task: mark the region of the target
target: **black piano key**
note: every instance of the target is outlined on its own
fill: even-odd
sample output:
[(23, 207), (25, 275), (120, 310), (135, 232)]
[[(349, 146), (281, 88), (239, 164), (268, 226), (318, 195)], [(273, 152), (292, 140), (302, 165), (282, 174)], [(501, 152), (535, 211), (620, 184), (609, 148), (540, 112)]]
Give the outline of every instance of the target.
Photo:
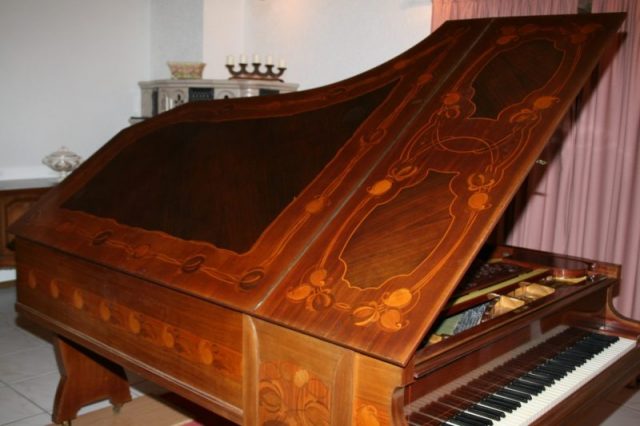
[(461, 412), (452, 417), (452, 419), (461, 420), (467, 422), (476, 426), (490, 426), (494, 424), (491, 420), (463, 412)]
[(611, 344), (617, 342), (619, 339), (619, 337), (615, 336), (603, 335), (605, 334), (590, 333), (588, 337), (593, 340), (602, 341), (607, 342)]
[(475, 426), (489, 426), (493, 423), (488, 419), (484, 419), (480, 417), (464, 412), (465, 407), (459, 407), (446, 403), (442, 402), (443, 400), (433, 401), (427, 406), (420, 409), (425, 414), (441, 418), (447, 422), (454, 420), (466, 422)]
[(519, 380), (515, 380), (508, 384), (508, 387), (510, 387), (523, 392), (528, 393), (532, 395), (536, 395), (544, 390), (544, 387), (540, 386), (517, 379)]
[(536, 395), (602, 351), (618, 339), (610, 336), (592, 335), (580, 330), (568, 330), (567, 335), (563, 333), (485, 373), (441, 399), (448, 408), (441, 407), (438, 415), (445, 424), (467, 426), (485, 426), (501, 419), (509, 412), (513, 411), (530, 400), (532, 395)]
[(483, 404), (484, 403), (508, 412), (510, 412), (520, 407), (521, 403), (518, 401), (503, 398), (497, 395), (491, 395), (482, 400)]
[(467, 411), (473, 414), (477, 414), (494, 420), (498, 420), (505, 416), (504, 412), (477, 404), (477, 398), (473, 398), (471, 399), (463, 397), (459, 395), (450, 394), (439, 399), (439, 401), (454, 407), (458, 407), (462, 410)]
[(579, 344), (578, 344), (569, 349), (573, 351), (578, 351), (590, 355), (588, 356), (592, 356), (600, 352), (608, 347), (610, 345), (591, 345), (585, 343)]
[[(490, 405), (494, 408), (509, 412), (512, 411), (520, 406), (520, 402), (498, 396), (494, 392), (500, 389), (499, 387), (491, 392), (485, 392), (477, 391), (482, 395), (476, 398), (485, 404)], [(461, 389), (458, 391), (464, 392), (466, 389)]]
[(512, 408), (507, 406), (503, 404), (500, 404), (485, 398), (486, 399), (480, 400), (478, 404), (484, 407), (489, 408), (506, 413), (512, 412), (515, 408)]
[(568, 349), (561, 355), (570, 355), (578, 357), (582, 357), (586, 359), (589, 359), (603, 351), (607, 347), (600, 347), (596, 349), (585, 348), (583, 347), (575, 346)]
[(554, 359), (549, 360), (545, 365), (550, 366), (554, 366), (552, 367), (557, 368), (566, 372), (569, 372), (575, 370), (575, 366), (560, 360), (558, 360), (554, 358)]
[(467, 411), (476, 414), (495, 420), (499, 420), (504, 417), (505, 417), (505, 413), (501, 411), (480, 405), (476, 404), (472, 406), (467, 408)]
[(531, 371), (537, 374), (545, 375), (556, 380), (558, 380), (567, 375), (566, 374), (565, 372), (561, 372), (557, 370), (545, 367), (544, 365), (540, 365), (538, 366)]
[(559, 378), (566, 376), (567, 372), (566, 368), (559, 366), (555, 365), (548, 361), (537, 367), (537, 368), (550, 373), (555, 374), (559, 376)]
[(582, 365), (585, 361), (586, 360), (577, 359), (574, 357), (569, 356), (564, 354), (560, 354), (553, 359), (560, 362), (564, 362), (571, 366), (576, 367)]
[(532, 393), (533, 392), (537, 392), (533, 394), (536, 394), (542, 392), (547, 385), (545, 383), (537, 382), (533, 380), (527, 379), (526, 377), (522, 376), (512, 382), (513, 383), (521, 384), (530, 388)]
[(453, 395), (463, 398), (469, 401), (476, 401), (484, 406), (504, 412), (512, 412), (517, 406), (508, 403), (509, 401), (500, 400), (496, 401), (492, 400), (491, 392), (475, 390), (466, 386), (456, 389), (453, 393)]
[(523, 375), (522, 378), (533, 382), (545, 387), (548, 386), (552, 385), (555, 381), (555, 380), (541, 375), (537, 375), (532, 372), (530, 372)]
[(595, 355), (601, 352), (601, 350), (595, 351), (584, 351), (583, 349), (575, 347), (573, 347), (566, 351), (565, 350), (565, 354), (567, 354), (578, 357), (581, 357), (585, 359), (590, 359)]
[(451, 418), (446, 420), (444, 424), (448, 425), (459, 426), (483, 426), (485, 425), (480, 425), (466, 421), (462, 419), (456, 418)]
[(612, 341), (604, 340), (593, 338), (590, 336), (583, 339), (576, 343), (579, 345), (583, 345), (585, 347), (607, 347), (613, 343), (615, 343)]
[(589, 336), (584, 339), (583, 339), (578, 342), (575, 344), (580, 345), (586, 348), (590, 347), (593, 348), (603, 347), (607, 347), (614, 343), (616, 341), (602, 340), (593, 338)]
[(600, 341), (594, 341), (586, 339), (576, 343), (576, 344), (571, 347), (571, 349), (578, 350), (588, 353), (594, 354), (600, 352), (611, 345), (611, 343)]
[(553, 374), (537, 367), (533, 369), (532, 369), (530, 373), (531, 374), (535, 375), (537, 377), (542, 377), (549, 381), (553, 383), (563, 377), (556, 374)]
[(511, 399), (521, 402), (526, 402), (532, 399), (530, 394), (504, 388), (494, 393), (500, 396)]

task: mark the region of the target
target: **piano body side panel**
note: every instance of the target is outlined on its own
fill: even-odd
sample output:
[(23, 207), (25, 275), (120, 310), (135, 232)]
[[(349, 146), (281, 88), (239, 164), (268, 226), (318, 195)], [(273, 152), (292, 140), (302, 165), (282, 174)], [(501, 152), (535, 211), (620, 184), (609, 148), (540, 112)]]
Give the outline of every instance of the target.
[[(372, 426), (398, 424), (393, 422), (393, 408), (394, 392), (402, 386), (402, 369), (337, 346), (246, 315), (244, 324), (245, 336), (245, 374), (244, 378), (245, 394), (245, 425), (282, 424), (298, 424), (351, 425)], [(395, 406), (402, 405), (400, 400)]]
[(242, 418), (242, 316), (238, 313), (213, 304), (64, 254), (24, 240), (19, 240), (18, 264), (17, 307), (20, 313), (40, 323), (49, 329), (173, 391), (185, 396), (228, 419), (239, 422)]
[(356, 367), (354, 371), (356, 382), (354, 394), (354, 424), (365, 426), (390, 425), (406, 425), (402, 412), (404, 397), (404, 386), (400, 388), (400, 384), (405, 382), (404, 377), (407, 370), (398, 367), (361, 354), (356, 354)]

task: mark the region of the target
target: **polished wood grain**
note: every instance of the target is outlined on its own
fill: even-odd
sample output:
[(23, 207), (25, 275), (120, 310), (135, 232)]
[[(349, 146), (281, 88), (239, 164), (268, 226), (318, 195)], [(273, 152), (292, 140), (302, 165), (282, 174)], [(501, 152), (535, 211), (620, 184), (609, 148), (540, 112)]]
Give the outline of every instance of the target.
[(108, 399), (116, 408), (131, 400), (127, 378), (122, 367), (107, 360), (99, 357), (83, 348), (62, 338), (57, 338), (55, 342), (56, 353), (61, 370), (61, 379), (56, 393), (53, 416), (54, 422), (68, 421), (76, 417), (77, 412), (84, 406), (103, 399)]
[(15, 257), (14, 253), (15, 249), (14, 236), (9, 233), (8, 229), (14, 223), (26, 212), (34, 205), (37, 200), (53, 186), (55, 182), (50, 179), (28, 179), (24, 180), (16, 180), (0, 181), (0, 268), (15, 268)]
[(415, 48), (367, 73), (323, 88), (276, 97), (189, 104), (123, 131), (51, 194), (14, 229), (21, 236), (186, 293), (265, 318), (400, 365), (406, 365), (428, 327), (438, 315), (586, 79), (623, 16), (612, 14), (595, 16), (492, 19), (448, 23)]
[[(283, 96), (190, 103), (122, 131), (55, 189), (50, 192), (11, 229), (17, 236), (18, 310), (24, 317), (40, 322), (68, 342), (64, 396), (56, 404), (57, 420), (70, 420), (89, 397), (82, 396), (85, 385), (107, 396), (118, 394), (121, 383), (102, 387), (74, 374), (92, 359), (95, 371), (106, 372), (113, 361), (238, 424), (271, 426), (293, 424), (378, 426), (406, 424), (405, 404), (489, 360), (518, 348), (541, 332), (562, 324), (638, 340), (640, 323), (621, 317), (610, 302), (621, 273), (618, 265), (510, 247), (481, 249), (560, 120), (596, 64), (624, 16), (620, 14), (593, 15), (508, 18), (449, 22), (411, 50), (361, 75), (324, 87)], [(471, 286), (463, 278), (475, 261), (485, 261), (519, 265), (523, 271), (500, 282), (481, 280)], [(638, 373), (640, 352), (637, 347), (596, 379), (608, 389), (621, 385), (622, 372)], [(549, 421), (561, 422), (602, 393), (596, 389), (587, 389), (549, 416)], [(470, 329), (444, 330), (442, 325), (473, 308), (484, 310)], [(529, 286), (547, 289), (539, 298), (522, 297), (517, 292)], [(495, 310), (496, 300), (520, 297), (512, 307)]]

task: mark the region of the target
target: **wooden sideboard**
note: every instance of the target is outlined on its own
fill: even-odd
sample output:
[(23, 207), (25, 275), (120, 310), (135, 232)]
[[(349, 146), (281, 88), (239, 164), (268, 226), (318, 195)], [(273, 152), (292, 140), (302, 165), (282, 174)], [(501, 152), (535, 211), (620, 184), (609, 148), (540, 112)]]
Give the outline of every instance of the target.
[(0, 268), (15, 268), (15, 259), (13, 249), (13, 236), (8, 233), (8, 227), (19, 218), (48, 190), (57, 183), (57, 179), (41, 178), (37, 179), (29, 179), (0, 181)]

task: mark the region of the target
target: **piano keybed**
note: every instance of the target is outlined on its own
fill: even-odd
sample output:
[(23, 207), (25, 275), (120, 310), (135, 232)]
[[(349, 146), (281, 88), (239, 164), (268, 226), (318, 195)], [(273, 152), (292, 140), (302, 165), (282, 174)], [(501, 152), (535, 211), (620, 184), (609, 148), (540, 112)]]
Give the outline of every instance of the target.
[(517, 348), (416, 400), (404, 408), (410, 426), (440, 424), (462, 426), (521, 425), (530, 424), (635, 347), (635, 340), (597, 334), (574, 328), (558, 327)]

